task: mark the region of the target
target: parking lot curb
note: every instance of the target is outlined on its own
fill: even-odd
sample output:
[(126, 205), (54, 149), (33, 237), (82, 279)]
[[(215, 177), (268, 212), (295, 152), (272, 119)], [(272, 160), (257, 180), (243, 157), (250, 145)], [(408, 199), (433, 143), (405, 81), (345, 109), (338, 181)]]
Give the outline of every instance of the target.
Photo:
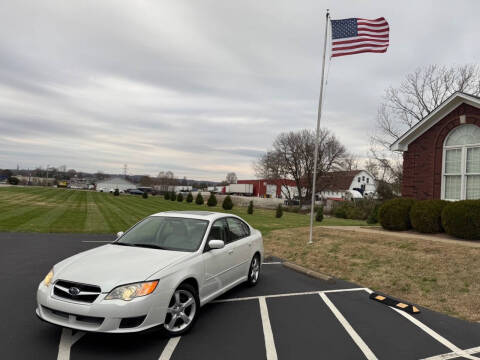
[(411, 314), (416, 314), (420, 313), (420, 311), (417, 307), (412, 304), (398, 300), (387, 295), (382, 294), (374, 292), (370, 294), (369, 298), (376, 301), (384, 304), (391, 307), (399, 309)]
[(288, 262), (283, 262), (282, 265), (286, 267), (296, 271), (304, 274), (308, 276), (326, 281), (329, 283), (334, 283), (336, 282), (334, 278), (328, 275), (314, 271), (294, 263)]

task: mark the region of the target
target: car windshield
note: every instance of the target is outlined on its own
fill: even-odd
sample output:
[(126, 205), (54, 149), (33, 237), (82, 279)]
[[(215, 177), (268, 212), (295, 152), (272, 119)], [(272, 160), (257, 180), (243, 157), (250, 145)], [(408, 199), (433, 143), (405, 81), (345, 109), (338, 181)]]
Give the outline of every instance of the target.
[(172, 217), (152, 216), (145, 219), (136, 225), (127, 232), (117, 241), (112, 244), (163, 249), (167, 250), (184, 251), (192, 252), (197, 250), (200, 246), (208, 225), (208, 221), (204, 220), (196, 219)]

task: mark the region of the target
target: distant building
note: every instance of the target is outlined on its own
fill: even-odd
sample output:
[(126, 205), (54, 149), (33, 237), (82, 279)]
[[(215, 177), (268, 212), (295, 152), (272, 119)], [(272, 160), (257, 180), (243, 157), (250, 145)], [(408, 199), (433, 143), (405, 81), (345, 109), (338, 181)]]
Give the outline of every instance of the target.
[(364, 170), (354, 170), (352, 171), (340, 171), (327, 173), (327, 174), (318, 178), (317, 184), (317, 196), (323, 199), (348, 199), (374, 196), (376, 192), (376, 183), (373, 176), (368, 172)]
[[(362, 198), (365, 196), (375, 196), (376, 190), (376, 184), (373, 176), (368, 172), (364, 170), (357, 170), (353, 171), (345, 171), (331, 172), (317, 179), (317, 199), (343, 199)], [(263, 179), (255, 180), (238, 180), (238, 184), (253, 184), (253, 196), (262, 197), (266, 197), (281, 198), (285, 199), (289, 198), (294, 199), (299, 197), (297, 186), (295, 180), (285, 179), (277, 179), (273, 180)], [(301, 189), (303, 196), (306, 192), (306, 188)]]
[(175, 193), (184, 192), (188, 192), (192, 191), (192, 186), (182, 185), (176, 185), (178, 186), (174, 186), (174, 190), (173, 191), (177, 192)]
[(137, 187), (136, 185), (129, 181), (125, 179), (119, 177), (116, 177), (101, 181), (100, 181), (96, 183), (96, 190), (102, 192), (113, 192), (116, 188), (120, 191), (125, 191), (129, 189), (136, 189)]

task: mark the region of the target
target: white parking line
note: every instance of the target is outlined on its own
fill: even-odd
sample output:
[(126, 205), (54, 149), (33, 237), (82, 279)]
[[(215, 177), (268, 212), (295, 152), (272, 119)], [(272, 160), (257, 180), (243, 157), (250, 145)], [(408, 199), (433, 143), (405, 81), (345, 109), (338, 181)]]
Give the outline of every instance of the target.
[[(448, 340), (409, 314), (401, 310), (391, 307), (394, 310), (398, 313), (403, 316), (421, 329), (436, 340), (451, 350), (452, 350), (452, 353), (444, 354), (435, 356), (427, 359), (431, 360), (435, 359), (436, 360), (444, 359), (442, 356), (448, 356), (444, 358), (447, 359), (451, 359), (457, 357), (462, 357), (473, 360), (480, 360), (480, 358), (470, 355), (476, 352), (470, 352), (463, 350), (459, 348)], [(371, 294), (373, 291), (367, 288), (364, 290)], [(453, 353), (456, 356), (450, 357)]]
[(352, 291), (366, 291), (369, 289), (363, 288), (347, 288), (345, 289), (339, 289), (320, 291), (313, 291), (293, 293), (276, 294), (260, 296), (244, 297), (239, 298), (235, 298), (221, 299), (212, 301), (212, 303), (231, 302), (239, 301), (254, 300), (262, 298), (272, 298), (281, 297), (296, 296), (309, 295), (323, 293), (347, 292)]
[(470, 359), (480, 360), (480, 358), (473, 356), (462, 350), (448, 340), (443, 337), (432, 329), (427, 326), (409, 314), (401, 310), (392, 307), (392, 309), (410, 321), (421, 329), (436, 340), (451, 350), (459, 356)]
[(74, 334), (71, 329), (63, 328), (62, 331), (58, 351), (57, 360), (70, 360), (70, 352), (71, 348), (86, 332), (79, 331)]
[(266, 302), (265, 297), (259, 297), (259, 301), (261, 316), (264, 335), (265, 340), (266, 354), (266, 360), (277, 360), (277, 354), (274, 341), (273, 334), (269, 318), (267, 305)]
[(371, 350), (367, 345), (361, 338), (345, 318), (330, 300), (323, 291), (318, 293), (325, 303), (336, 317), (341, 324), (363, 353), (368, 360), (377, 360), (377, 358)]
[(159, 358), (159, 360), (170, 360), (171, 357), (173, 353), (181, 338), (179, 335), (178, 337), (170, 338), (167, 344), (161, 354)]
[(277, 265), (282, 264), (282, 262), (263, 262), (262, 265)]
[[(460, 357), (458, 356), (460, 355), (454, 352), (449, 352), (451, 353), (442, 354), (422, 359), (423, 360), (447, 360), (456, 358)], [(480, 352), (480, 346), (477, 347), (464, 350), (462, 351), (470, 355)]]

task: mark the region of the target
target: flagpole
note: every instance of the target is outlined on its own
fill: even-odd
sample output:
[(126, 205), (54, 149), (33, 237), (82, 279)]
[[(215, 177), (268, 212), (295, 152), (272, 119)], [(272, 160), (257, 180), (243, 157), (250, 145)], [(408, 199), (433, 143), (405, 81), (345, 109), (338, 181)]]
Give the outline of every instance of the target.
[(324, 41), (323, 57), (322, 68), (321, 83), (319, 99), (318, 107), (317, 122), (315, 139), (314, 165), (312, 191), (311, 205), (310, 220), (310, 228), (309, 239), (308, 243), (311, 244), (313, 235), (313, 223), (315, 202), (316, 180), (317, 174), (318, 152), (319, 145), (320, 123), (322, 111), (322, 105), (324, 84), (325, 62), (326, 56), (327, 38), (329, 18), (329, 9), (327, 9), (326, 16), (325, 32)]

